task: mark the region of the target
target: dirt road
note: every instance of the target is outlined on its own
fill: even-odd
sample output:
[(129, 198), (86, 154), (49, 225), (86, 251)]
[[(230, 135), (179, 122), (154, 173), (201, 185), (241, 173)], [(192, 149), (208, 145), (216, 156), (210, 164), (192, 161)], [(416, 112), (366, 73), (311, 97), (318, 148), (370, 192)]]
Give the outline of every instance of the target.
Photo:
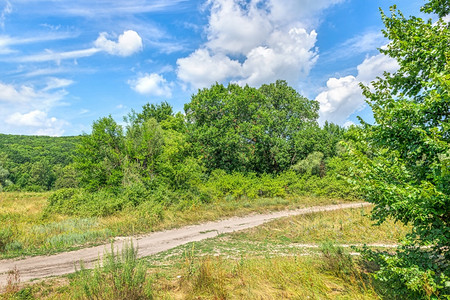
[[(184, 227), (175, 229), (152, 233), (144, 236), (123, 238), (116, 238), (114, 245), (115, 248), (120, 250), (124, 240), (132, 239), (134, 245), (137, 245), (139, 250), (138, 255), (141, 257), (147, 256), (167, 250), (189, 242), (198, 241), (216, 236), (219, 234), (232, 232), (258, 226), (262, 224), (275, 219), (284, 217), (324, 211), (330, 211), (348, 208), (356, 208), (371, 205), (368, 203), (348, 203), (344, 204), (311, 207), (293, 210), (287, 210), (264, 214), (255, 214), (243, 217), (235, 217), (223, 220)], [(27, 258), (20, 260), (0, 260), (0, 287), (5, 286), (7, 281), (7, 272), (16, 267), (19, 271), (21, 282), (52, 276), (57, 276), (75, 272), (75, 265), (79, 266), (80, 261), (84, 262), (84, 267), (89, 268), (93, 267), (96, 261), (101, 258), (105, 250), (110, 250), (112, 245), (108, 244), (49, 256), (39, 256)]]

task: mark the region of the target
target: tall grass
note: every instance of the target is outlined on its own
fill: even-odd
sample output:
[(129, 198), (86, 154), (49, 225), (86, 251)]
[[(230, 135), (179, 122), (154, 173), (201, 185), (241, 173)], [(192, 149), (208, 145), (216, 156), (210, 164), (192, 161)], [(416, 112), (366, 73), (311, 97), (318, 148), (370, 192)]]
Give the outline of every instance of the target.
[(172, 228), (204, 221), (210, 221), (225, 217), (248, 214), (254, 212), (263, 212), (282, 209), (343, 202), (343, 200), (335, 199), (307, 197), (265, 198), (250, 199), (245, 197), (236, 198), (232, 197), (217, 199), (212, 203), (193, 202), (188, 205), (180, 206), (167, 206), (163, 203), (146, 201), (136, 206), (129, 206), (120, 211), (108, 216), (93, 216), (89, 217), (69, 216), (57, 213), (44, 213), (46, 204), (50, 193), (18, 193), (0, 193), (0, 258), (15, 257), (23, 255), (48, 254), (96, 243), (108, 241), (111, 237), (136, 234)]
[(152, 292), (151, 283), (148, 277), (146, 268), (142, 261), (137, 260), (137, 248), (135, 248), (131, 242), (123, 244), (123, 248), (120, 253), (114, 251), (113, 245), (111, 245), (111, 252), (106, 253), (102, 261), (102, 267), (99, 263), (91, 272), (87, 270), (82, 266), (80, 271), (76, 274), (71, 284), (73, 291), (74, 299), (125, 299), (129, 300), (142, 299), (153, 299)]

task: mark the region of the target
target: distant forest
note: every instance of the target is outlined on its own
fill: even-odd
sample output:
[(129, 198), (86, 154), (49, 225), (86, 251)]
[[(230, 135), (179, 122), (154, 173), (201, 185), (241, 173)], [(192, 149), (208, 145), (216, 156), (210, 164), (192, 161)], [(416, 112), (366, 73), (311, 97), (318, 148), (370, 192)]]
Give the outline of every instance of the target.
[(43, 191), (63, 187), (62, 180), (70, 171), (67, 167), (72, 163), (76, 150), (76, 145), (80, 143), (81, 137), (60, 137), (8, 135), (0, 134), (0, 189), (12, 190), (35, 191)]

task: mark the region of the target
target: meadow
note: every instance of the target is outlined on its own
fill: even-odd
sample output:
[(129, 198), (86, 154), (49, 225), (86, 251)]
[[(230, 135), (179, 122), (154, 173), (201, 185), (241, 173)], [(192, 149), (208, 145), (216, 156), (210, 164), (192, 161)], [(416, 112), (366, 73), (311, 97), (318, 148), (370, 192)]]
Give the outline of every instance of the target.
[(131, 207), (107, 216), (93, 217), (74, 216), (55, 213), (49, 214), (45, 213), (50, 192), (39, 193), (31, 192), (2, 192), (0, 196), (0, 218), (1, 222), (0, 235), (0, 258), (10, 258), (14, 257), (55, 253), (106, 242), (117, 236), (124, 236), (142, 234), (150, 232), (234, 216), (241, 216), (256, 212), (260, 213), (277, 210), (299, 208), (316, 205), (343, 203), (350, 200), (334, 199), (329, 199), (322, 197), (306, 197), (268, 198), (246, 199), (229, 197), (209, 203), (196, 203), (183, 207), (156, 205), (152, 202), (146, 202), (136, 207)]
[(220, 236), (199, 242), (191, 243), (142, 259), (136, 259), (138, 245), (130, 245), (121, 253), (112, 253), (103, 260), (103, 267), (97, 267), (93, 270), (81, 270), (76, 273), (62, 278), (50, 279), (24, 287), (11, 285), (8, 293), (3, 295), (7, 299), (153, 299), (278, 299), (282, 298), (301, 299), (378, 299), (387, 295), (386, 287), (371, 280), (368, 274), (372, 266), (356, 255), (363, 248), (362, 244), (375, 244), (379, 249), (383, 244), (390, 245), (398, 244), (411, 228), (389, 221), (381, 226), (374, 226), (369, 217), (370, 208), (360, 208), (290, 217), (277, 220), (255, 228)]

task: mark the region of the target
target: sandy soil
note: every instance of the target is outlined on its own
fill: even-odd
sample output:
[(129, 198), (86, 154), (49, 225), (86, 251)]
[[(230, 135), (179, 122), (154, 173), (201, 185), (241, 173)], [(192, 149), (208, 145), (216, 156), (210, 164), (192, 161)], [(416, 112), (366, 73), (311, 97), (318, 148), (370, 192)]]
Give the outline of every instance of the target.
[[(263, 214), (255, 214), (243, 217), (235, 217), (223, 220), (184, 227), (177, 229), (168, 230), (137, 237), (120, 237), (115, 239), (114, 247), (120, 251), (124, 243), (124, 240), (132, 240), (134, 245), (138, 246), (139, 251), (138, 253), (139, 257), (143, 257), (158, 253), (187, 243), (201, 240), (217, 236), (218, 234), (236, 231), (258, 226), (269, 221), (279, 218), (325, 211), (330, 211), (348, 208), (356, 208), (371, 205), (368, 203), (347, 203), (342, 204), (311, 207), (293, 210), (287, 210)], [(49, 256), (39, 256), (16, 260), (12, 259), (8, 260), (0, 260), (0, 287), (5, 286), (7, 282), (7, 272), (15, 268), (19, 271), (21, 282), (53, 276), (58, 276), (75, 272), (75, 267), (82, 262), (86, 268), (92, 268), (95, 264), (103, 255), (105, 251), (110, 251), (111, 244), (104, 245), (67, 252)]]

